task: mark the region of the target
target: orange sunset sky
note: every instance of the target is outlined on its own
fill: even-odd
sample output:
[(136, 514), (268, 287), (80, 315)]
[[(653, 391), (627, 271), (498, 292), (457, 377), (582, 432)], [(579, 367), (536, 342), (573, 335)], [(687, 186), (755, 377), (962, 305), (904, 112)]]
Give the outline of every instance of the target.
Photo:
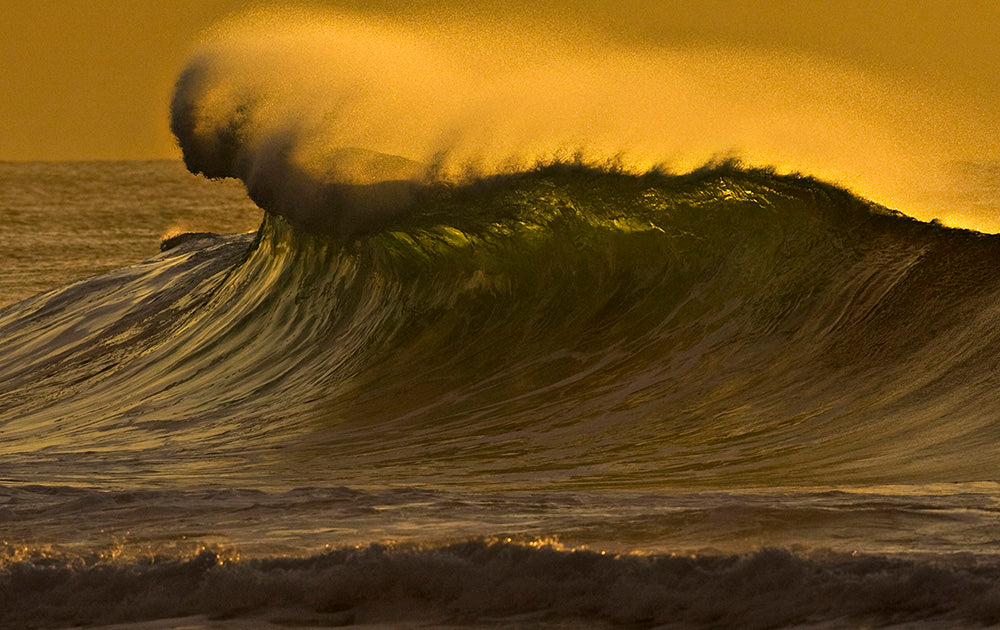
[[(860, 142), (850, 146), (860, 159), (867, 152), (884, 151), (874, 162), (870, 155), (852, 171), (849, 166), (825, 172), (822, 157), (789, 164), (820, 176), (830, 176), (889, 205), (905, 205), (903, 211), (930, 219), (930, 214), (984, 229), (996, 229), (994, 199), (941, 189), (943, 180), (963, 189), (962, 177), (998, 186), (996, 163), (1000, 162), (1000, 4), (992, 0), (969, 0), (955, 3), (917, 1), (867, 2), (761, 1), (761, 2), (636, 0), (612, 3), (597, 0), (560, 0), (547, 2), (444, 1), (389, 2), (384, 0), (311, 3), (324, 6), (417, 20), (470, 15), (494, 20), (520, 19), (539, 25), (537, 32), (599, 33), (624, 47), (742, 51), (776, 58), (812, 59), (823, 65), (863, 74), (877, 87), (885, 85), (886, 102), (905, 102), (896, 110), (882, 102), (874, 107), (872, 136), (885, 141), (880, 146), (898, 147), (901, 157)], [(171, 0), (155, 4), (138, 0), (3, 0), (0, 81), (0, 160), (155, 159), (181, 156), (168, 128), (170, 89), (202, 30), (226, 16), (261, 4), (233, 0)], [(921, 163), (937, 174), (934, 183), (912, 175)], [(746, 151), (753, 155), (755, 146), (719, 146), (719, 151)], [(739, 116), (722, 105), (705, 116)], [(836, 131), (838, 120), (814, 121)]]

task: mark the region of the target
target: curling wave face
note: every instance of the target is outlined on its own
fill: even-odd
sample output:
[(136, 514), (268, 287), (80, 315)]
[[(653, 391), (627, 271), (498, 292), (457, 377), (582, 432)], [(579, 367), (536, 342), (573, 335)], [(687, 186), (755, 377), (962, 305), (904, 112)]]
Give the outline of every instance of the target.
[(188, 240), (147, 263), (48, 292), (0, 311), (2, 453), (14, 477), (21, 466), (37, 480), (72, 481), (68, 457), (87, 478), (133, 482), (197, 479), (257, 480), (282, 488), (334, 478), (346, 484), (482, 484), (495, 487), (704, 488), (990, 480), (996, 456), (997, 256), (997, 238), (918, 222), (811, 179), (721, 166), (685, 175), (636, 175), (566, 164), (459, 185), (441, 184), (417, 187), (405, 213), (373, 234), (344, 242), (269, 213), (257, 235)]

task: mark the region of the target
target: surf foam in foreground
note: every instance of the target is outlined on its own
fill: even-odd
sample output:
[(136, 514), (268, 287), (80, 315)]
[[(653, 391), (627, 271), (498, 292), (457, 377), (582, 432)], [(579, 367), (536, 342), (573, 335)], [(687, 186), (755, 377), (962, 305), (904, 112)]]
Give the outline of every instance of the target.
[[(721, 48), (626, 47), (605, 35), (567, 23), (530, 24), (508, 15), (507, 21), (443, 18), (439, 15), (392, 20), (317, 10), (260, 10), (218, 24), (202, 38), (178, 81), (172, 104), (172, 125), (190, 169), (214, 177), (237, 177), (246, 182), (251, 198), (273, 213), (316, 220), (338, 232), (364, 231), (376, 215), (394, 214), (409, 192), (399, 181), (451, 180), (523, 170), (580, 155), (587, 164), (614, 161), (637, 173), (663, 162), (678, 170), (691, 170), (721, 154), (841, 181), (884, 202), (919, 201), (927, 213), (927, 190), (948, 188), (944, 164), (970, 158), (964, 150), (977, 135), (951, 118), (944, 99), (920, 86), (795, 53)], [(358, 185), (384, 183), (358, 201)]]

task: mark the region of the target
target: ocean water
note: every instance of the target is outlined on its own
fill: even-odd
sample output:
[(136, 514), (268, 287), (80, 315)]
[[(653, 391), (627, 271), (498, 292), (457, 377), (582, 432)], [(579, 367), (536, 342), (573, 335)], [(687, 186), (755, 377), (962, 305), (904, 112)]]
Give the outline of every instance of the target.
[(562, 163), (452, 183), (320, 186), (324, 202), (353, 210), (381, 203), (377, 220), (326, 221), (287, 202), (287, 180), (245, 178), (262, 216), (239, 181), (207, 182), (168, 162), (1, 163), (0, 452), (0, 628), (234, 628), (331, 627), (559, 628), (582, 627), (973, 627), (1000, 624), (1000, 382), (1000, 238), (914, 220), (818, 180), (723, 164), (680, 176)]
[(245, 189), (238, 181), (212, 182), (189, 174), (182, 163), (174, 161), (0, 162), (0, 251), (5, 269), (0, 278), (0, 307), (97, 273), (144, 261), (158, 251), (161, 239), (191, 231), (228, 232), (248, 232), (259, 227), (261, 211), (247, 199)]

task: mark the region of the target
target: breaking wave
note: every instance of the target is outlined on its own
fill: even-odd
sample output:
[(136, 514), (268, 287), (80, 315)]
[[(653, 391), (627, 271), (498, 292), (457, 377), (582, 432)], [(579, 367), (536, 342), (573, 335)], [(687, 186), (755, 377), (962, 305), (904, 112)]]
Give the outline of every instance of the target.
[[(822, 627), (850, 627), (858, 623), (901, 624), (910, 621), (941, 624), (986, 625), (1000, 621), (1000, 569), (994, 563), (940, 564), (864, 556), (801, 557), (778, 549), (733, 556), (614, 556), (586, 550), (569, 550), (549, 541), (525, 543), (485, 540), (429, 548), (379, 545), (333, 550), (313, 557), (242, 560), (223, 550), (206, 549), (184, 558), (151, 557), (129, 561), (111, 556), (76, 557), (54, 554), (14, 554), (7, 548), (0, 583), (5, 586), (0, 625), (11, 628), (52, 627), (57, 624), (106, 624), (197, 615), (218, 621), (252, 615), (258, 620), (328, 627), (380, 623), (433, 623), (456, 627), (561, 627), (569, 621), (576, 627), (656, 627), (663, 626), (772, 628), (826, 622)], [(190, 618), (179, 624), (196, 628)]]
[[(556, 34), (551, 48), (516, 33), (380, 24), (345, 16), (264, 13), (227, 24), (200, 43), (176, 85), (170, 120), (190, 171), (214, 178), (238, 178), (266, 215), (255, 235), (180, 234), (164, 240), (157, 257), (0, 308), (0, 522), (0, 626), (14, 628), (63, 624), (257, 625), (436, 624), (481, 627), (651, 626), (720, 627), (990, 624), (1000, 620), (995, 534), (1000, 433), (1000, 238), (915, 220), (817, 179), (719, 160), (681, 175), (665, 167), (733, 143), (777, 155), (844, 168), (839, 157), (863, 152), (820, 141), (833, 125), (857, 147), (872, 137), (851, 104), (827, 99), (820, 130), (796, 117), (838, 81), (870, 96), (866, 77), (799, 58), (794, 72), (749, 53), (737, 65), (717, 63), (721, 52), (630, 51)], [(802, 144), (772, 137), (760, 121), (781, 114)], [(879, 149), (910, 182), (928, 176), (891, 151), (904, 142)], [(740, 96), (735, 85), (768, 86), (766, 95)]]
[(181, 468), (209, 476), (241, 460), (238, 475), (267, 471), (310, 483), (331, 469), (371, 481), (458, 483), (470, 476), (494, 484), (516, 484), (530, 470), (536, 484), (622, 486), (774, 485), (831, 481), (924, 483), (991, 480), (996, 451), (997, 238), (914, 221), (815, 180), (723, 165), (686, 175), (636, 175), (566, 163), (471, 183), (422, 186), (405, 212), (381, 231), (345, 242), (269, 213), (257, 236), (192, 238), (142, 265), (81, 282), (6, 308), (0, 321), (7, 356), (0, 366), (6, 456), (35, 452), (39, 432), (53, 454), (68, 449), (99, 464), (139, 456), (151, 476)]

